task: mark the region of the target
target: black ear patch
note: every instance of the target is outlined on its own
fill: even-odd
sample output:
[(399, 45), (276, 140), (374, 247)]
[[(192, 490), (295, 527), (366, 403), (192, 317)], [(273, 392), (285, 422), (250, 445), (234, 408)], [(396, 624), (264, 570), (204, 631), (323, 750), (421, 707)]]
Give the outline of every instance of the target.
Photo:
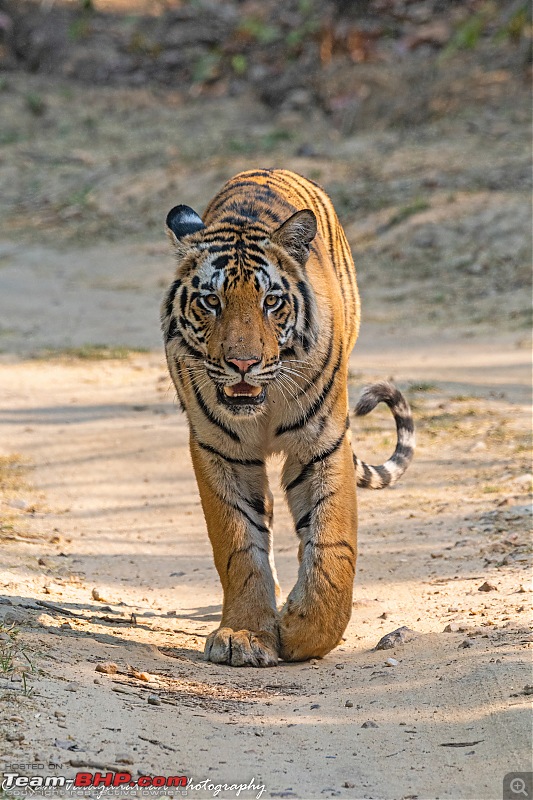
[(280, 226), (271, 236), (272, 241), (280, 245), (294, 258), (303, 265), (305, 264), (309, 255), (309, 248), (310, 244), (317, 232), (317, 223), (315, 215), (310, 209), (305, 209), (295, 213)]
[(169, 212), (166, 218), (166, 225), (178, 240), (185, 236), (196, 232), (205, 227), (201, 219), (193, 209), (185, 205), (179, 205), (172, 208)]

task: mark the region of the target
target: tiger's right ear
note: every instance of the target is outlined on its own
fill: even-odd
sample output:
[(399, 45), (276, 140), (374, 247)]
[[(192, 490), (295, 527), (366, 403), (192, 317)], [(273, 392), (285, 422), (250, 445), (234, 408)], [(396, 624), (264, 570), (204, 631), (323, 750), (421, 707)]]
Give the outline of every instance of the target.
[(167, 215), (166, 220), (167, 232), (173, 244), (179, 248), (181, 239), (186, 236), (204, 228), (204, 224), (196, 212), (191, 208), (185, 205), (179, 205), (172, 208)]

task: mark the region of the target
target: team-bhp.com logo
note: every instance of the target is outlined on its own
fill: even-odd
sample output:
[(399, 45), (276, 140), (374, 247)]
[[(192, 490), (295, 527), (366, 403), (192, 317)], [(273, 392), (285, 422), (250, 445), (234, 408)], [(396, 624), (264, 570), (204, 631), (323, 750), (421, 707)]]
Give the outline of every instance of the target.
[(73, 779), (62, 776), (26, 776), (15, 773), (5, 773), (2, 788), (5, 791), (16, 789), (44, 789), (63, 788), (70, 790), (104, 787), (154, 788), (187, 787), (190, 780), (185, 776), (140, 776), (135, 780), (129, 772), (110, 772), (102, 773), (78, 772)]
[(1, 788), (6, 792), (10, 790), (15, 794), (32, 794), (39, 790), (44, 795), (57, 793), (58, 788), (67, 793), (79, 793), (83, 795), (85, 790), (96, 789), (98, 798), (116, 792), (124, 793), (149, 792), (153, 789), (165, 791), (170, 788), (178, 788), (184, 790), (184, 794), (204, 790), (214, 797), (218, 797), (221, 791), (233, 791), (238, 798), (243, 791), (256, 791), (256, 800), (260, 799), (266, 787), (262, 784), (255, 784), (254, 777), (247, 783), (223, 784), (213, 783), (208, 779), (197, 781), (185, 776), (140, 776), (135, 780), (129, 772), (78, 772), (73, 779), (62, 776), (26, 776), (16, 772), (5, 772)]

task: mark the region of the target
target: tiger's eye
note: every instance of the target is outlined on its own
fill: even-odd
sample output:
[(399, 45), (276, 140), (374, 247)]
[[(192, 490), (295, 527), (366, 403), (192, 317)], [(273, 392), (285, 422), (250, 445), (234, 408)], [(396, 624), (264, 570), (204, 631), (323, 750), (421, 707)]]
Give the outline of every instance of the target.
[(270, 309), (274, 308), (280, 304), (282, 299), (278, 295), (270, 294), (265, 297), (264, 303), (265, 307)]
[(218, 308), (220, 305), (220, 301), (217, 295), (215, 294), (209, 294), (204, 297), (204, 302), (211, 308)]

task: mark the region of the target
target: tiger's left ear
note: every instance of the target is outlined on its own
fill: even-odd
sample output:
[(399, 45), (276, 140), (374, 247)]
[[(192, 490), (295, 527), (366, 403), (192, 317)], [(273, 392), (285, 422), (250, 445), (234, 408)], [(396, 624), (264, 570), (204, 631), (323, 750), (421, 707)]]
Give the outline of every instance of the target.
[(167, 232), (173, 244), (179, 247), (181, 239), (186, 236), (204, 228), (205, 226), (198, 214), (191, 208), (185, 205), (179, 205), (172, 208), (167, 215), (166, 220)]
[(297, 261), (303, 266), (307, 261), (309, 254), (309, 248), (310, 244), (317, 232), (317, 223), (315, 215), (310, 209), (305, 209), (295, 213), (288, 219), (276, 230), (270, 236), (271, 240), (283, 248)]

